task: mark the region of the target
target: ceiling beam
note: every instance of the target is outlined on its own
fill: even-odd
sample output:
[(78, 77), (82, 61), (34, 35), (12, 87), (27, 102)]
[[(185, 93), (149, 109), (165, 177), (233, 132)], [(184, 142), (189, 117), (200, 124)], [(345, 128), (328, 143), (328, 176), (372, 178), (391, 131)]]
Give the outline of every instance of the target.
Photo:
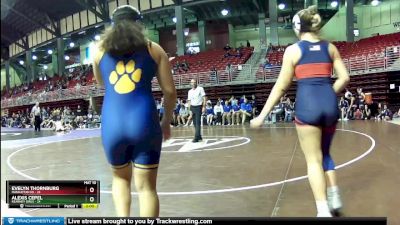
[(184, 7), (198, 5), (209, 3), (215, 2), (219, 2), (222, 0), (197, 0), (195, 1), (188, 2), (186, 3), (182, 3), (182, 6), (186, 6)]
[(95, 14), (96, 16), (100, 18), (104, 21), (108, 21), (109, 20), (109, 16), (99, 12), (95, 9), (97, 8), (91, 4), (90, 4), (88, 0), (74, 0), (75, 2), (83, 7), (88, 10)]
[(2, 2), (1, 1), (1, 5), (9, 9), (13, 12), (20, 17), (21, 17), (26, 20), (32, 24), (36, 25), (42, 28), (56, 36), (57, 35), (54, 31), (50, 29), (46, 26), (32, 18), (30, 18), (22, 13), (18, 11), (6, 4)]
[(205, 12), (205, 18), (213, 18), (217, 17), (215, 15), (215, 11), (211, 8), (207, 6), (202, 7), (200, 8), (204, 8)]
[(167, 10), (173, 10), (175, 9), (175, 5), (170, 6), (160, 7), (154, 9), (146, 10), (140, 13), (143, 15), (145, 15), (155, 13), (161, 12)]
[(43, 14), (48, 22), (50, 23), (50, 25), (53, 29), (55, 33), (54, 35), (57, 36), (61, 36), (61, 30), (57, 23), (46, 13), (43, 13)]
[(56, 34), (52, 34), (56, 36), (61, 36), (61, 32), (60, 28), (56, 22), (54, 21), (57, 21), (53, 18), (46, 12), (41, 9), (40, 9), (33, 4), (31, 3), (34, 1), (27, 1), (27, 4), (29, 4), (30, 8), (34, 10), (37, 13), (43, 15), (52, 28)]
[(257, 0), (252, 0), (253, 5), (255, 6), (258, 12), (262, 11), (261, 10), (260, 6), (259, 5)]
[(24, 46), (26, 46), (26, 49), (29, 49), (28, 38), (28, 36), (26, 36), (20, 39), (22, 40)]
[(12, 26), (7, 23), (3, 21), (1, 21), (1, 23), (2, 33), (6, 33), (5, 32), (9, 33), (11, 32), (15, 37), (12, 38), (16, 39), (20, 38), (24, 36), (24, 32), (21, 31), (16, 28), (14, 27), (16, 26)]
[(29, 49), (28, 48), (25, 42), (24, 41), (24, 45), (23, 45), (16, 41), (12, 39), (5, 35), (6, 34), (1, 33), (1, 38), (6, 40), (11, 43), (15, 44), (20, 47), (24, 49), (25, 50)]
[(106, 22), (110, 21), (109, 13), (109, 9), (108, 4), (106, 0), (95, 0), (96, 5), (98, 5), (100, 9), (101, 14), (106, 18), (107, 18)]

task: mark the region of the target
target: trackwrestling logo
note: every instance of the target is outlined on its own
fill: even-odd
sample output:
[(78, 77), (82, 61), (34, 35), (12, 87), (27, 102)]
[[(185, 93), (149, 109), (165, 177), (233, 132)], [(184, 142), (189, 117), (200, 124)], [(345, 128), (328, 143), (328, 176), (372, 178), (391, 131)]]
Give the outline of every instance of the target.
[(27, 224), (34, 225), (48, 224), (57, 225), (64, 225), (64, 218), (62, 217), (4, 217), (3, 221), (4, 223), (4, 225), (23, 225)]
[(13, 224), (14, 222), (14, 218), (8, 218), (8, 222), (9, 224)]

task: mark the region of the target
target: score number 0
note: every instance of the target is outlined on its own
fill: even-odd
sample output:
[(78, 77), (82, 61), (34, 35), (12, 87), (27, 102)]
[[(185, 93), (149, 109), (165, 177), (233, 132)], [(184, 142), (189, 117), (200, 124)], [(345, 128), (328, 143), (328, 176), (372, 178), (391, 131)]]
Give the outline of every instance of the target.
[[(90, 193), (94, 193), (95, 190), (94, 187), (90, 187), (89, 190)], [(89, 200), (90, 202), (94, 202), (94, 197), (90, 197)]]

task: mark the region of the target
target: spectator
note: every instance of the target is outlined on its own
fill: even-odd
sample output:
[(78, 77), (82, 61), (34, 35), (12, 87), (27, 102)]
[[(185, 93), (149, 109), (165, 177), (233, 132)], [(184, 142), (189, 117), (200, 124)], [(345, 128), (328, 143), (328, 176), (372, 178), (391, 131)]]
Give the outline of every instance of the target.
[(83, 121), (83, 117), (84, 113), (83, 110), (82, 110), (80, 105), (78, 105), (78, 106), (75, 113), (76, 117), (76, 121), (78, 122)]
[(93, 113), (93, 119), (92, 121), (94, 122), (92, 122), (95, 127), (99, 127), (100, 125), (101, 119), (100, 114), (99, 116), (95, 110)]
[(159, 116), (160, 122), (162, 120), (164, 113), (164, 98), (161, 98), (160, 105)]
[(284, 122), (292, 122), (294, 117), (293, 118), (294, 110), (294, 106), (291, 101), (290, 98), (287, 98), (286, 100), (285, 109), (284, 107), (285, 113)]
[(364, 106), (365, 102), (365, 95), (362, 90), (362, 88), (357, 88), (356, 104), (359, 107), (357, 108), (362, 108)]
[(271, 41), (268, 46), (267, 52), (271, 51), (272, 49), (273, 51), (273, 47)]
[(251, 105), (248, 101), (247, 98), (244, 98), (244, 102), (242, 104), (241, 102), (240, 110), (242, 118), (242, 126), (245, 122), (247, 117), (248, 118), (251, 118), (252, 114), (252, 109)]
[(257, 104), (255, 95), (253, 93), (252, 98), (250, 102), (252, 107), (252, 110), (253, 118), (256, 117), (257, 109)]
[(184, 60), (182, 64), (181, 65), (182, 69), (186, 72), (190, 69), (189, 66), (188, 62), (186, 61), (188, 60)]
[(269, 59), (265, 59), (265, 61), (263, 65), (263, 66), (264, 69), (268, 69), (272, 67), (272, 64), (267, 60)]
[(246, 96), (245, 95), (241, 95), (243, 96), (239, 99), (239, 103), (240, 105), (245, 102)]
[(354, 112), (355, 114), (357, 107), (358, 109), (358, 105), (356, 104), (356, 100), (355, 96), (351, 95), (350, 98), (350, 104), (347, 111), (347, 119), (354, 119)]
[(158, 116), (160, 113), (161, 106), (160, 101), (156, 100), (155, 101), (157, 112)]
[(173, 112), (172, 125), (174, 125), (174, 126), (178, 124), (178, 122), (177, 117), (178, 117), (181, 105), (181, 101), (180, 98), (177, 98), (176, 106), (174, 111)]
[(241, 49), (237, 49), (236, 52), (235, 57), (241, 58), (243, 55), (243, 53), (239, 50)]
[(225, 122), (226, 120), (228, 123), (228, 125), (232, 125), (231, 122), (232, 108), (228, 100), (226, 100), (224, 105), (223, 106), (222, 124), (223, 125), (227, 124)]
[(349, 104), (347, 100), (342, 96), (340, 99), (339, 104), (339, 108), (341, 112), (341, 118), (339, 120), (347, 121), (348, 120), (348, 116), (347, 111), (348, 113)]
[(221, 102), (222, 101), (218, 100), (216, 105), (214, 107), (214, 118), (216, 121), (216, 125), (221, 125), (222, 123), (222, 115), (224, 111), (223, 106), (222, 108)]
[(280, 101), (277, 105), (276, 104), (271, 112), (269, 117), (270, 117), (272, 123), (275, 123), (280, 120), (280, 118), (285, 111), (284, 112), (285, 107), (284, 100), (283, 102), (284, 98), (283, 96)]
[(93, 117), (93, 113), (91, 109), (90, 110), (89, 108), (88, 113), (86, 117), (87, 118), (86, 121), (86, 127), (88, 128), (92, 128)]
[(223, 48), (226, 52), (232, 49), (230, 45), (229, 44), (225, 44), (227, 45)]
[(182, 101), (181, 104), (179, 111), (179, 114), (177, 118), (178, 122), (178, 126), (182, 126), (186, 124), (186, 119), (188, 118), (189, 114), (188, 109), (186, 108), (184, 103)]
[(370, 110), (368, 105), (367, 104), (364, 106), (363, 113), (363, 119), (368, 120), (372, 119), (371, 118), (371, 110)]
[(353, 96), (351, 92), (346, 88), (345, 91), (346, 89), (345, 95), (344, 96), (347, 101), (350, 102), (352, 96)]
[(207, 125), (209, 125), (209, 126), (213, 124), (214, 114), (214, 113), (211, 101), (209, 100), (207, 101), (206, 110), (206, 117)]
[(232, 68), (231, 64), (229, 62), (226, 67), (226, 71), (229, 75), (230, 76), (231, 76)]
[(397, 113), (396, 111), (395, 114), (394, 112), (393, 118), (400, 118), (400, 107)]
[(241, 41), (239, 48), (238, 48), (241, 52), (244, 48), (244, 46), (242, 42)]
[(30, 118), (26, 115), (25, 114), (22, 118), (22, 127), (25, 128), (31, 128), (32, 126)]
[(176, 62), (173, 68), (174, 70), (180, 72), (180, 65), (179, 61), (176, 61)]
[(223, 106), (225, 104), (223, 100), (219, 97), (217, 100), (217, 102), (218, 102)]
[(193, 114), (189, 107), (189, 105), (187, 101), (185, 105), (185, 106), (188, 110), (189, 115), (187, 119), (187, 121), (185, 125), (186, 126), (193, 126)]
[(217, 75), (217, 71), (215, 67), (214, 67), (211, 69), (210, 78), (211, 83), (213, 83), (217, 84), (218, 82)]
[(357, 108), (354, 114), (354, 119), (359, 120), (363, 119), (362, 118), (362, 114), (363, 115), (360, 109), (361, 108)]
[(391, 120), (393, 115), (392, 114), (390, 110), (388, 109), (386, 104), (384, 104), (383, 109), (380, 114), (378, 120), (384, 120), (386, 121)]
[(236, 120), (236, 124), (238, 125), (239, 125), (239, 121), (241, 113), (240, 110), (240, 106), (238, 104), (238, 100), (234, 99), (231, 100), (232, 108), (232, 125), (234, 125), (235, 123), (235, 118)]

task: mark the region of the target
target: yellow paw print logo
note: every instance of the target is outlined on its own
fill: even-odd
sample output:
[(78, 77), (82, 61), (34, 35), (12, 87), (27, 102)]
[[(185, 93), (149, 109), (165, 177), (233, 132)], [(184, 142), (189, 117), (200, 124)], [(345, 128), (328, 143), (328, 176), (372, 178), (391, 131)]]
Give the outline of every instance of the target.
[(123, 61), (119, 61), (116, 66), (116, 70), (112, 71), (110, 74), (109, 78), (109, 82), (113, 85), (115, 85), (114, 88), (115, 91), (120, 94), (126, 94), (131, 92), (136, 89), (134, 88), (136, 87), (135, 83), (138, 83), (141, 78), (142, 72), (141, 68), (135, 69), (135, 61), (131, 60), (125, 65)]

